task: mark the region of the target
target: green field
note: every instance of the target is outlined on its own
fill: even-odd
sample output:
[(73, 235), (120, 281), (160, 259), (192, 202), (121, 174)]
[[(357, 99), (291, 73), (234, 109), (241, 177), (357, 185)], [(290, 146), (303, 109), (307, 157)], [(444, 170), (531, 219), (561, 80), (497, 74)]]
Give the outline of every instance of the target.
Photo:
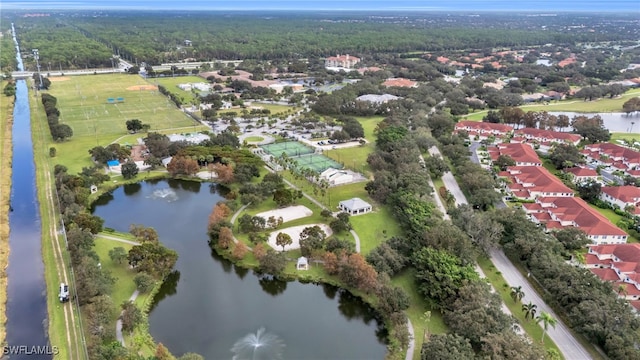
[(343, 164), (347, 168), (360, 173), (364, 174), (366, 178), (371, 178), (372, 174), (371, 170), (367, 162), (368, 155), (375, 150), (375, 145), (376, 137), (374, 132), (377, 126), (384, 118), (380, 116), (375, 116), (371, 117), (355, 117), (362, 124), (366, 139), (368, 143), (362, 146), (325, 151), (325, 155)]
[(184, 91), (178, 87), (179, 84), (190, 83), (198, 83), (207, 82), (206, 80), (200, 77), (196, 76), (180, 76), (178, 77), (167, 77), (147, 79), (150, 84), (157, 85), (161, 85), (166, 88), (166, 90), (175, 95), (183, 101), (181, 102), (185, 105), (193, 103), (196, 98), (196, 93), (189, 91)]
[[(87, 136), (127, 134), (125, 120), (138, 119), (151, 126), (151, 132), (158, 129), (177, 128), (193, 125), (194, 121), (178, 110), (170, 100), (157, 91), (149, 90), (126, 90), (133, 87), (149, 85), (141, 77), (133, 75), (102, 75), (78, 76), (58, 79), (53, 81), (49, 93), (57, 98), (57, 107), (60, 111), (60, 122), (72, 126), (74, 133), (74, 138)], [(123, 97), (125, 102), (117, 103), (108, 103), (106, 99)]]
[(264, 138), (260, 136), (248, 136), (250, 137), (246, 137), (244, 140), (248, 142), (252, 142), (255, 143), (260, 142), (264, 140)]
[(619, 97), (611, 99), (607, 98), (604, 98), (592, 101), (586, 101), (579, 99), (564, 100), (555, 102), (552, 102), (548, 105), (537, 104), (533, 105), (524, 105), (520, 107), (525, 111), (539, 111), (543, 110), (548, 111), (560, 111), (583, 112), (587, 113), (592, 112), (622, 112), (622, 105), (632, 97), (636, 96), (640, 96), (640, 89), (633, 89), (628, 91)]
[(379, 206), (375, 208), (374, 212), (350, 217), (350, 221), (354, 231), (359, 235), (361, 246), (361, 253), (365, 256), (378, 245), (394, 236), (400, 235), (400, 229), (398, 225), (390, 211), (387, 207), (381, 207)]
[[(70, 173), (77, 173), (84, 167), (93, 165), (87, 150), (99, 145), (105, 146), (113, 142), (124, 144), (135, 144), (140, 137), (145, 137), (142, 133), (132, 135), (127, 132), (125, 122), (131, 119), (138, 119), (151, 126), (151, 131), (166, 133), (207, 130), (205, 126), (197, 124), (180, 111), (164, 96), (156, 91), (125, 90), (132, 86), (149, 85), (139, 76), (120, 75), (98, 75), (78, 76), (58, 79), (52, 83), (49, 93), (57, 98), (57, 107), (60, 111), (60, 122), (72, 126), (74, 133), (72, 139), (59, 143), (52, 143), (50, 136), (46, 136), (49, 143), (57, 149), (57, 156), (53, 161), (57, 164), (62, 164), (68, 167)], [(46, 118), (39, 98), (32, 107), (32, 115), (46, 125)], [(120, 96), (126, 98), (124, 103), (107, 104), (106, 98)], [(48, 146), (43, 149), (48, 152)]]

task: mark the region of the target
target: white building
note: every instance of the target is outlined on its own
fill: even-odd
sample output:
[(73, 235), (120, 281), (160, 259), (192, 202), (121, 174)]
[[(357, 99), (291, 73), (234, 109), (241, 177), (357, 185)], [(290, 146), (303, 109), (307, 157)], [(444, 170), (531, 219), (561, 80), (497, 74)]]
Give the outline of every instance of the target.
[(354, 198), (347, 200), (339, 202), (339, 208), (343, 211), (351, 215), (355, 215), (364, 214), (372, 211), (372, 206), (365, 201), (359, 198)]
[(353, 174), (350, 173), (344, 170), (340, 170), (332, 168), (328, 168), (328, 169), (321, 173), (320, 178), (325, 180), (331, 185), (338, 185), (353, 182), (354, 178)]

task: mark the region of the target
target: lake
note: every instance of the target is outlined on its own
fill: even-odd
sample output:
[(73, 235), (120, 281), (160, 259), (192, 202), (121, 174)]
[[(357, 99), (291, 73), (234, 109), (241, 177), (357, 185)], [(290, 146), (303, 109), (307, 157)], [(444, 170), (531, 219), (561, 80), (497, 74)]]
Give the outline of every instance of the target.
[[(156, 299), (149, 317), (150, 331), (156, 342), (162, 342), (177, 357), (186, 352), (196, 352), (208, 359), (231, 359), (236, 354), (252, 358), (277, 358), (269, 348), (281, 348), (282, 359), (383, 359), (386, 352), (384, 341), (385, 331), (381, 323), (377, 321), (371, 308), (345, 291), (331, 286), (277, 281), (236, 266), (218, 256), (208, 246), (206, 230), (208, 217), (214, 205), (222, 199), (216, 188), (204, 183), (175, 180), (158, 180), (123, 186), (101, 197), (94, 205), (94, 213), (105, 220), (104, 226), (127, 232), (131, 223), (155, 227), (162, 243), (178, 252), (179, 256), (175, 271), (166, 281)], [(236, 344), (235, 352), (230, 351)]]

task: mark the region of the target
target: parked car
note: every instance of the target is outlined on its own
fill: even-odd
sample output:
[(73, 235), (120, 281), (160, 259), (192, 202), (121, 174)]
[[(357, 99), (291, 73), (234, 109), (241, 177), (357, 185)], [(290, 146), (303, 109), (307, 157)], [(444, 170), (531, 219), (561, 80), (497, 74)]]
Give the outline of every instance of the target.
[(64, 302), (62, 303), (69, 301), (69, 289), (67, 284), (63, 283), (61, 283), (60, 286), (59, 298), (60, 302)]

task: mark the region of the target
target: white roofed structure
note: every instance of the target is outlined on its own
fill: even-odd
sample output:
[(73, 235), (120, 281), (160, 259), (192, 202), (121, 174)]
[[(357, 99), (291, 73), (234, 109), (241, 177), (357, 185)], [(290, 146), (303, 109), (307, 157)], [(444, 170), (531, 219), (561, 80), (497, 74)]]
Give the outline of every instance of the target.
[(341, 201), (339, 203), (339, 209), (351, 215), (355, 215), (364, 214), (372, 211), (372, 205), (363, 200), (359, 198), (352, 198), (352, 199)]

